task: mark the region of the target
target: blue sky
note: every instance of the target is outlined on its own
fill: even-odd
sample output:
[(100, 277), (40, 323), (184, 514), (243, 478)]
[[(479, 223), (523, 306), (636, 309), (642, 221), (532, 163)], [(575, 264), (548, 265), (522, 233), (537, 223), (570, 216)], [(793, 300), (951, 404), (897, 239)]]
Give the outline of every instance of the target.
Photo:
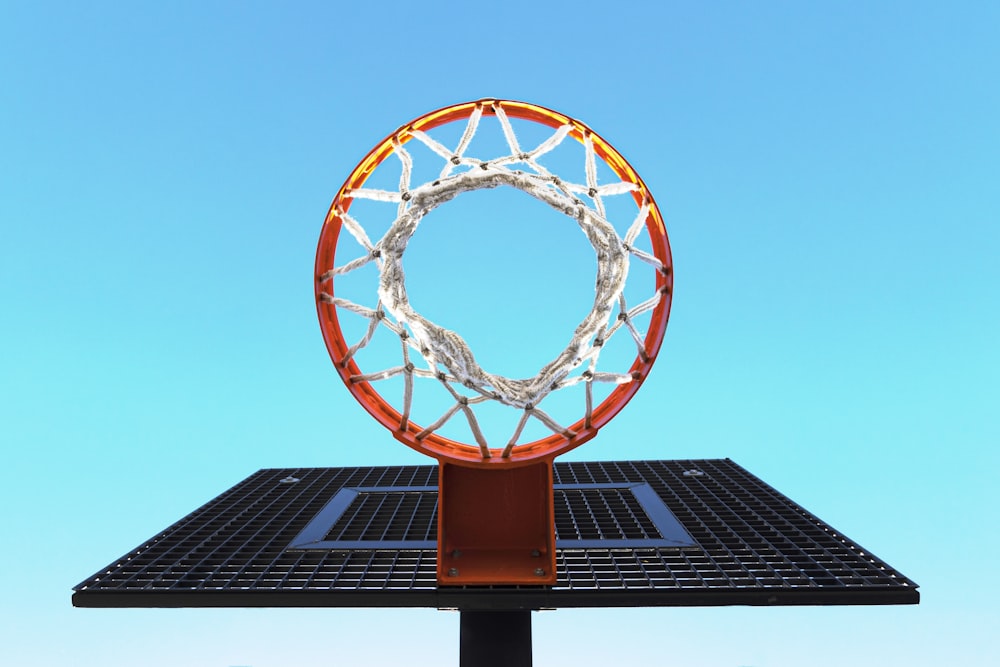
[[(18, 665), (316, 665), (377, 651), (383, 663), (413, 654), (430, 665), (457, 661), (458, 615), (426, 610), (75, 610), (68, 601), (72, 585), (259, 468), (426, 462), (394, 441), (352, 400), (334, 373), (321, 340), (312, 299), (312, 262), (321, 223), (331, 199), (357, 161), (391, 129), (433, 108), (486, 96), (533, 101), (579, 118), (610, 140), (642, 174), (664, 212), (675, 256), (676, 298), (663, 350), (644, 389), (595, 441), (569, 455), (578, 459), (730, 457), (922, 584), (922, 605), (902, 608), (565, 610), (535, 615), (537, 664), (595, 664), (616, 658), (717, 666), (842, 665), (988, 664), (999, 617), (986, 573), (1000, 544), (990, 522), (997, 510), (1000, 240), (999, 11), (988, 3), (674, 3), (498, 4), (310, 3), (7, 3), (0, 7), (0, 289), (0, 423), (4, 593), (0, 602), (0, 634), (6, 659)], [(517, 289), (500, 281), (482, 289), (500, 300)], [(510, 267), (528, 269), (538, 264), (512, 251)]]

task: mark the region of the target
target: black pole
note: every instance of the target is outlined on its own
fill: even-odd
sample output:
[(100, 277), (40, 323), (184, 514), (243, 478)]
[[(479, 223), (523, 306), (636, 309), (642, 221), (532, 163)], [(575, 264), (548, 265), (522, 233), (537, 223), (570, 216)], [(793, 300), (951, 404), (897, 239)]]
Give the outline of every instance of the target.
[(531, 627), (531, 612), (527, 610), (505, 611), (470, 611), (462, 610), (460, 614), (460, 667), (532, 667)]

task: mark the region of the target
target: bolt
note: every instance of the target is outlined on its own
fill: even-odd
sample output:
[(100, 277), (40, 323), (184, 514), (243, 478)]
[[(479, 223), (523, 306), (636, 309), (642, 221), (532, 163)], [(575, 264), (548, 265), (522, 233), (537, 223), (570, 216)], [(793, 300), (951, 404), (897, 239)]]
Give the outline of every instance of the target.
[(447, 573), (449, 577), (454, 577), (458, 576), (459, 572), (460, 571), (456, 568), (453, 567), (449, 569)]
[(545, 576), (545, 570), (542, 568), (536, 568), (534, 572), (536, 576)]

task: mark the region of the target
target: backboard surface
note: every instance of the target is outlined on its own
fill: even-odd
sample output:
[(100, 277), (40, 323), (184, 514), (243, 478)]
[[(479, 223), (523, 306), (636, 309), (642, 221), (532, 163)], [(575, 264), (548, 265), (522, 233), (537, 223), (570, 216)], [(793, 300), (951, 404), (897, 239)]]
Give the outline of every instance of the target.
[(853, 604), (911, 604), (920, 601), (916, 584), (857, 544), (728, 459), (563, 463), (554, 464), (558, 583), (554, 586), (438, 586), (436, 579), (437, 466), (266, 469), (257, 472), (77, 586), (72, 604), (82, 607), (423, 607), (494, 610), (572, 607)]

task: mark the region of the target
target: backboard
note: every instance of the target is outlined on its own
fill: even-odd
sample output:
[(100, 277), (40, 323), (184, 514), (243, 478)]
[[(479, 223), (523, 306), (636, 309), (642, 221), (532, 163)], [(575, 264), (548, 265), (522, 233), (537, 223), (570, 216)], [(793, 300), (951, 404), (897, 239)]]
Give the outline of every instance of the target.
[(607, 462), (558, 462), (554, 464), (557, 583), (551, 586), (439, 586), (436, 579), (436, 534), (437, 466), (266, 469), (257, 472), (76, 586), (72, 601), (77, 607), (421, 607), (464, 610), (530, 610), (572, 607), (768, 605), (911, 604), (919, 602), (917, 585), (869, 552), (729, 459)]

